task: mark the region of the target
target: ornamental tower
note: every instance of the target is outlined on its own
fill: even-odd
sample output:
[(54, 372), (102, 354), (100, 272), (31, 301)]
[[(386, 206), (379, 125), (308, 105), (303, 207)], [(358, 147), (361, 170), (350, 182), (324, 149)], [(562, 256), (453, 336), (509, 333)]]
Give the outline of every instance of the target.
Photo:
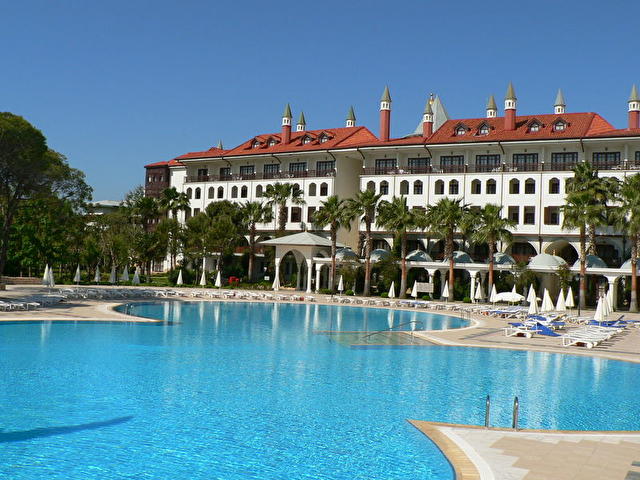
[(353, 107), (352, 105), (349, 110), (348, 114), (346, 118), (346, 122), (345, 126), (348, 127), (355, 127), (356, 122), (356, 118)]
[(296, 127), (296, 132), (301, 132), (306, 130), (306, 121), (304, 115), (305, 114), (301, 111)]
[(380, 101), (380, 132), (379, 136), (380, 140), (384, 141), (388, 141), (390, 137), (390, 126), (391, 100), (390, 94), (388, 86), (386, 86)]
[(486, 118), (496, 118), (497, 116), (497, 107), (494, 96), (492, 95), (491, 94), (486, 105)]
[(291, 124), (292, 116), (290, 106), (287, 102), (283, 115), (282, 120), (282, 129), (281, 134), (282, 140), (281, 138), (283, 144), (289, 144), (291, 139)]
[(516, 106), (516, 101), (517, 101), (512, 83), (510, 81), (505, 97), (504, 105), (505, 111), (505, 115), (504, 126), (505, 130), (515, 130)]
[(431, 99), (427, 101), (423, 115), (423, 138), (427, 138), (432, 135), (433, 131), (433, 112), (431, 104)]
[(557, 94), (554, 106), (554, 113), (558, 115), (566, 113), (565, 112), (565, 108), (566, 106), (562, 91), (559, 89), (557, 93)]
[(628, 102), (628, 129), (633, 129), (640, 128), (640, 99), (635, 83), (632, 87), (631, 93)]

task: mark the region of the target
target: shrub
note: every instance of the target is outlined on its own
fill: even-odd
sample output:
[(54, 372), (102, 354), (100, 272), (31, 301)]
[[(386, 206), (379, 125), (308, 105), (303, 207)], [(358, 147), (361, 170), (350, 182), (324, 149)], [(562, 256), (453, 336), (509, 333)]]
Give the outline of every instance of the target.
[(380, 297), (383, 298), (388, 298), (388, 293), (386, 292), (382, 292), (384, 293), (381, 293)]
[(327, 288), (321, 288), (319, 291), (320, 294), (331, 295), (335, 294), (334, 293), (333, 291)]
[(427, 301), (431, 300), (431, 298), (430, 294), (426, 294), (421, 297), (422, 300)]
[(469, 296), (465, 296), (463, 299), (463, 303), (471, 303), (471, 298)]
[(350, 296), (354, 296), (355, 294), (353, 290), (349, 289), (350, 290), (346, 290), (345, 295)]

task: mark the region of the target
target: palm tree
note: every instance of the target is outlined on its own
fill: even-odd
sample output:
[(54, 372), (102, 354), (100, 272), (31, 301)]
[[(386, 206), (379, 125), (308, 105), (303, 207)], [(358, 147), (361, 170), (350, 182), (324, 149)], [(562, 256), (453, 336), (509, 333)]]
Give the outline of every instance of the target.
[(149, 231), (151, 228), (151, 224), (153, 220), (157, 219), (160, 213), (158, 202), (154, 197), (141, 197), (136, 200), (131, 209), (131, 216), (133, 221), (139, 223), (145, 231)]
[(594, 215), (598, 215), (600, 210), (599, 206), (594, 206), (593, 200), (589, 191), (573, 191), (567, 195), (566, 204), (561, 208), (564, 214), (563, 229), (579, 229), (580, 253), (579, 251), (580, 269), (579, 304), (581, 308), (585, 308), (586, 294), (586, 231), (588, 227), (593, 220)]
[(439, 201), (437, 204), (428, 206), (426, 217), (426, 222), (430, 231), (441, 238), (445, 241), (445, 248), (444, 252), (445, 260), (449, 260), (449, 299), (453, 299), (455, 278), (454, 275), (454, 236), (457, 230), (464, 222), (469, 210), (468, 206), (459, 199), (452, 199), (446, 198)]
[(277, 208), (277, 214), (278, 224), (276, 236), (281, 237), (284, 233), (287, 220), (287, 201), (295, 205), (302, 205), (305, 203), (302, 190), (294, 184), (277, 182), (266, 186), (264, 197), (268, 199), (267, 205), (271, 208)]
[(420, 220), (421, 214), (417, 209), (409, 209), (405, 196), (397, 197), (393, 196), (391, 201), (382, 201), (378, 206), (378, 216), (376, 222), (378, 226), (394, 232), (400, 238), (401, 244), (401, 273), (400, 298), (406, 298), (407, 282), (407, 270), (406, 266), (407, 244), (408, 231), (419, 228), (421, 224)]
[(351, 218), (359, 217), (360, 221), (365, 224), (365, 269), (364, 288), (363, 295), (367, 297), (370, 293), (371, 261), (372, 241), (371, 234), (371, 230), (378, 202), (382, 196), (381, 194), (376, 194), (374, 190), (367, 189), (357, 193), (355, 197), (347, 201), (347, 209)]
[(186, 211), (190, 206), (190, 201), (186, 193), (177, 191), (175, 187), (171, 187), (164, 190), (158, 200), (160, 209), (162, 212), (167, 213), (171, 212), (173, 218), (176, 218), (178, 211)]
[(574, 175), (567, 184), (567, 194), (584, 192), (589, 194), (592, 205), (591, 211), (593, 216), (587, 225), (586, 233), (588, 240), (588, 254), (596, 255), (596, 234), (597, 228), (611, 224), (610, 212), (607, 206), (610, 201), (616, 196), (619, 189), (619, 183), (618, 179), (611, 177), (599, 177), (598, 170), (594, 168), (589, 162), (582, 162), (575, 165), (573, 169)]
[(636, 174), (630, 177), (626, 177), (620, 188), (618, 214), (616, 224), (620, 230), (627, 233), (631, 240), (631, 287), (630, 312), (638, 312), (637, 289), (637, 271), (638, 249), (638, 243), (640, 239), (640, 174)]
[(254, 268), (256, 237), (256, 225), (260, 223), (266, 223), (272, 221), (273, 211), (268, 205), (263, 203), (253, 201), (255, 202), (247, 202), (242, 205), (242, 218), (249, 232), (249, 248), (250, 246), (248, 272), (249, 281), (253, 281), (254, 277)]
[(350, 229), (352, 216), (350, 218), (346, 205), (346, 200), (339, 199), (337, 195), (331, 195), (326, 201), (322, 202), (320, 208), (314, 213), (314, 225), (318, 228), (330, 227), (331, 249), (331, 270), (329, 280), (329, 288), (332, 292), (334, 288), (336, 269), (337, 232), (342, 226)]
[(509, 242), (513, 236), (508, 228), (514, 228), (517, 223), (501, 216), (502, 207), (495, 204), (487, 204), (473, 216), (473, 230), (470, 237), (475, 242), (488, 244), (489, 261), (488, 280), (488, 291), (490, 291), (494, 283), (494, 254), (496, 250), (497, 241)]

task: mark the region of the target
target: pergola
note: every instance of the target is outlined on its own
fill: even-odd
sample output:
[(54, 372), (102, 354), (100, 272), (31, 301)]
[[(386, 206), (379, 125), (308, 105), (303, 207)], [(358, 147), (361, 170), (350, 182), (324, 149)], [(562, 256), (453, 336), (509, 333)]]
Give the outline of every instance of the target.
[[(275, 272), (276, 278), (279, 278), (280, 272), (280, 264), (283, 258), (291, 251), (298, 265), (298, 271), (301, 272), (303, 263), (306, 263), (307, 270), (306, 287), (306, 293), (312, 293), (312, 275), (314, 264), (316, 267), (316, 284), (319, 285), (320, 267), (319, 260), (331, 255), (331, 240), (321, 236), (306, 231), (260, 242), (260, 245), (275, 246)], [(298, 275), (298, 288), (302, 287), (300, 284), (301, 275)], [(336, 247), (340, 248), (345, 245), (338, 243)]]

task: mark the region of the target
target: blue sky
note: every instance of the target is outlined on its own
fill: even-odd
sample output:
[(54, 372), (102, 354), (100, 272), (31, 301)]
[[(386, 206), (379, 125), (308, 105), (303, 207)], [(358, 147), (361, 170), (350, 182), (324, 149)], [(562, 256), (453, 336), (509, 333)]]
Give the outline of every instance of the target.
[(143, 181), (143, 165), (212, 146), (222, 139), (229, 148), (256, 134), (278, 131), (284, 104), (290, 101), (295, 119), (303, 109), (310, 129), (342, 126), (349, 105), (354, 105), (359, 124), (378, 130), (378, 101), (385, 84), (389, 84), (393, 98), (392, 135), (402, 136), (417, 126), (428, 92), (439, 94), (452, 117), (482, 117), (487, 96), (494, 93), (500, 107), (509, 79), (515, 83), (519, 113), (550, 113), (558, 86), (564, 89), (568, 112), (597, 111), (619, 128), (626, 126), (626, 102), (632, 82), (640, 83), (638, 23), (640, 2), (562, 1), (514, 2), (356, 1), (294, 2), (136, 1), (82, 2), (23, 1), (2, 4), (0, 110), (21, 114), (44, 132), (51, 147), (67, 155), (72, 165), (85, 171), (97, 199), (121, 199), (124, 193)]

